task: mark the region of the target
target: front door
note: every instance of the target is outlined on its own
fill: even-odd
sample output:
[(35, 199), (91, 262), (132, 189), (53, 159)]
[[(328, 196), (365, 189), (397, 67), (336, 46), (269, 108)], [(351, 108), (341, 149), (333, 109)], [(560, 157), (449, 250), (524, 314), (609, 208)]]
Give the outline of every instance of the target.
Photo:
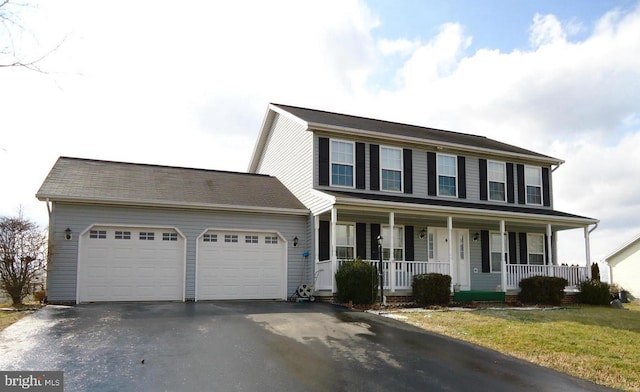
[[(452, 229), (451, 264), (452, 285), (459, 285), (459, 290), (470, 290), (470, 268), (468, 244), (468, 230), (464, 229)], [(438, 228), (436, 231), (436, 261), (441, 262), (449, 262), (449, 234), (447, 228)]]

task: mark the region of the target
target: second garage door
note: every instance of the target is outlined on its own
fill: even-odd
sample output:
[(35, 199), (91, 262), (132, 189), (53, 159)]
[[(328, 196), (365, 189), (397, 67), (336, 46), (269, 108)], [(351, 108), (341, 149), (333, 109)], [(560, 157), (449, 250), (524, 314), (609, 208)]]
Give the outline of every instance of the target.
[(285, 243), (276, 233), (265, 233), (211, 230), (203, 234), (198, 240), (198, 255), (196, 277), (196, 300), (245, 299), (286, 299), (286, 272)]

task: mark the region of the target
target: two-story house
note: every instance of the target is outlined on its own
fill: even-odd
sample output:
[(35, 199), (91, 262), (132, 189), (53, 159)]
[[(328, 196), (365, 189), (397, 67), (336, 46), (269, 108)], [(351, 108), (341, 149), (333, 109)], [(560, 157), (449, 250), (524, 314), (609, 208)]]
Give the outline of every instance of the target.
[(484, 137), (297, 107), (274, 104), (269, 106), (249, 167), (249, 172), (275, 175), (310, 211), (308, 237), (315, 266), (315, 288), (321, 293), (336, 292), (334, 274), (342, 259), (378, 260), (382, 249), (386, 294), (400, 294), (410, 289), (413, 274), (435, 272), (451, 275), (454, 290), (501, 291), (516, 290), (521, 279), (534, 275), (564, 276), (573, 287), (589, 273), (587, 268), (561, 266), (557, 259), (557, 233), (562, 230), (584, 229), (586, 257), (589, 266), (589, 233), (597, 224), (597, 220), (558, 211), (553, 208), (552, 172), (562, 164), (562, 160)]
[(288, 299), (302, 283), (313, 284), (318, 295), (332, 295), (335, 291), (334, 274), (342, 260), (358, 257), (375, 262), (382, 255), (386, 295), (408, 295), (414, 274), (436, 272), (452, 275), (453, 291), (515, 291), (521, 278), (533, 275), (562, 276), (573, 286), (588, 276), (589, 268), (557, 265), (557, 233), (563, 230), (584, 229), (587, 260), (589, 266), (589, 234), (598, 220), (553, 210), (552, 173), (563, 161), (483, 137), (282, 105), (269, 105), (247, 173), (241, 173), (62, 157), (55, 163), (36, 196), (48, 206), (51, 252), (47, 273), (47, 297), (54, 303), (113, 301), (256, 299)]

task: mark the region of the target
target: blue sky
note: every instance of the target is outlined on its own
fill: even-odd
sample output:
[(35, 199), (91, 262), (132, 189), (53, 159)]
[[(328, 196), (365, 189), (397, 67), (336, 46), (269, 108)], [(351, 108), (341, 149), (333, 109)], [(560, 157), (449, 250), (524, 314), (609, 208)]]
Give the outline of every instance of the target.
[[(438, 1), (327, 0), (322, 2), (237, 0), (232, 2), (193, 0), (177, 6), (171, 1), (131, 1), (33, 0), (28, 7), (15, 7), (24, 29), (0, 29), (0, 49), (15, 43), (16, 56), (24, 60), (37, 58), (62, 44), (39, 64), (46, 73), (0, 67), (0, 167), (0, 184), (13, 184), (0, 192), (0, 215), (12, 214), (22, 204), (26, 215), (46, 226), (46, 206), (33, 197), (57, 157), (65, 156), (237, 171), (245, 171), (268, 103), (277, 102), (481, 135), (567, 160), (554, 174), (555, 209), (602, 220), (592, 237), (592, 258), (598, 260), (640, 232), (640, 180), (640, 160), (636, 159), (640, 141), (640, 0)], [(560, 234), (560, 262), (585, 263), (584, 243), (581, 229)], [(0, 63), (13, 60), (10, 52), (0, 56)]]

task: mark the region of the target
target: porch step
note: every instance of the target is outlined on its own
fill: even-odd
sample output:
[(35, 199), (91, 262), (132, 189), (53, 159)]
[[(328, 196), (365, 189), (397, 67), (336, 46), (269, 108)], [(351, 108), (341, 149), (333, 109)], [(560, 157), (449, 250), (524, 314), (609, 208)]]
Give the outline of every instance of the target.
[(487, 291), (458, 291), (454, 293), (454, 302), (469, 302), (473, 301), (490, 302), (505, 302), (505, 292)]

